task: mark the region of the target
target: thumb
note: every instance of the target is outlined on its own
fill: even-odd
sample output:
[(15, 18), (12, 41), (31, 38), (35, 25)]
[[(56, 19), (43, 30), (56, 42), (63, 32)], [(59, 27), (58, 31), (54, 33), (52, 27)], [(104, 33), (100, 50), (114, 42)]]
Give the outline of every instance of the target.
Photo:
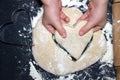
[(89, 15), (89, 10), (87, 10), (78, 20), (78, 21), (83, 20), (87, 20), (87, 19)]
[(56, 22), (53, 26), (54, 26), (54, 27), (60, 35), (64, 38), (66, 37), (66, 31), (63, 27), (61, 21)]
[(79, 32), (79, 35), (82, 36), (88, 32), (88, 31), (94, 27), (94, 24), (90, 22), (87, 22), (86, 25), (81, 28)]

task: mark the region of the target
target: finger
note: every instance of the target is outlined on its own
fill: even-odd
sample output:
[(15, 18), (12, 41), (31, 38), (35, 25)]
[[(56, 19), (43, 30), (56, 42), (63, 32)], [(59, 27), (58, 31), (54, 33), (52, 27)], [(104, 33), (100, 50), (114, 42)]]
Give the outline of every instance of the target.
[(88, 10), (77, 20), (81, 21), (79, 20), (86, 20), (88, 18), (89, 14), (89, 10)]
[(103, 27), (99, 26), (95, 26), (93, 29), (94, 32), (98, 31)]
[(53, 26), (49, 25), (45, 25), (45, 27), (50, 33), (54, 34), (55, 32), (55, 28), (54, 30)]
[(62, 25), (60, 21), (58, 22), (57, 22), (53, 25), (60, 35), (64, 38), (66, 38), (67, 34), (66, 36), (66, 32)]
[(92, 30), (92, 28), (94, 25), (90, 22), (87, 23), (87, 24), (80, 29), (79, 34), (81, 36), (82, 36), (87, 33), (91, 28)]
[(62, 19), (61, 18), (61, 23), (63, 24), (67, 23)]
[(69, 20), (70, 20), (68, 16), (62, 12), (61, 13), (61, 20), (62, 18), (65, 22), (69, 22)]

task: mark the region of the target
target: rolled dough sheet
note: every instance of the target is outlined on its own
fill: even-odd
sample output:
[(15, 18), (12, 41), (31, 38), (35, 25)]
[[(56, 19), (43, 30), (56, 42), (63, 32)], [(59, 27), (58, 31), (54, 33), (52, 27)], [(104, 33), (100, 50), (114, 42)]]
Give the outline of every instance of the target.
[[(57, 42), (61, 44), (71, 55), (77, 59), (77, 61), (72, 61), (66, 52), (58, 46), (55, 43), (52, 38), (52, 34), (48, 32), (44, 26), (42, 24), (42, 15), (36, 25), (36, 26), (33, 30), (33, 42), (34, 46), (32, 47), (33, 55), (36, 61), (39, 65), (40, 67), (49, 72), (56, 75), (65, 75), (79, 71), (84, 69), (88, 67), (98, 61), (104, 54), (106, 50), (106, 41), (104, 36), (102, 32), (100, 31), (93, 33), (93, 31), (92, 30), (88, 32), (88, 33), (83, 36), (79, 36), (79, 34), (78, 34), (81, 27), (82, 27), (85, 25), (86, 21), (81, 21), (75, 26), (73, 26), (73, 25), (77, 19), (81, 16), (82, 16), (82, 12), (79, 10), (75, 8), (63, 8), (64, 13), (68, 16), (70, 17), (70, 22), (66, 24), (63, 24), (63, 25), (66, 30), (67, 34), (67, 38), (63, 39), (56, 31), (55, 35)], [(90, 40), (93, 35), (93, 39), (89, 46), (82, 56), (81, 55), (82, 52), (85, 47)]]

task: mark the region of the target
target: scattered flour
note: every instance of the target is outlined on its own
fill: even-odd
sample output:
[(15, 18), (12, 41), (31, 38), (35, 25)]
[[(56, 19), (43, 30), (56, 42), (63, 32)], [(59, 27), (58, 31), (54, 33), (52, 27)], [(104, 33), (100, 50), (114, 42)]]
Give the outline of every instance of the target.
[(101, 60), (101, 62), (106, 62), (112, 64), (113, 64), (113, 44), (111, 44), (111, 40), (110, 35), (112, 35), (112, 26), (108, 21), (104, 28), (103, 31), (106, 31), (105, 35), (106, 33), (106, 36), (107, 40), (108, 38), (107, 45), (107, 50), (105, 54)]
[(34, 66), (32, 62), (29, 62), (30, 66), (30, 76), (35, 80), (42, 80), (41, 76), (37, 71)]
[(43, 8), (40, 8), (39, 12), (38, 10), (37, 16), (36, 16), (32, 18), (31, 19), (32, 28), (34, 28), (36, 25), (40, 17), (42, 16), (43, 12)]
[[(109, 37), (107, 36), (112, 35), (112, 27), (111, 29), (112, 26), (108, 21), (103, 31), (104, 31), (108, 32), (106, 33), (107, 37), (107, 39), (109, 39), (107, 43), (107, 51), (104, 56), (101, 60), (101, 62), (105, 62), (113, 64), (113, 45), (112, 45)], [(43, 80), (41, 75), (39, 74), (41, 73), (38, 73), (34, 66), (32, 62), (29, 62), (30, 66), (30, 76), (35, 80)], [(62, 0), (62, 5), (65, 6), (66, 6), (67, 3), (69, 7), (70, 6), (73, 5), (73, 4), (77, 6), (75, 7), (79, 6), (78, 3), (78, 2), (82, 5), (87, 9), (88, 7), (85, 5), (83, 5), (87, 2), (80, 3), (82, 2), (79, 2), (79, 0), (66, 0), (67, 1)], [(33, 29), (36, 25), (36, 24), (43, 12), (43, 10), (41, 7), (39, 12), (38, 10), (37, 16), (36, 16), (31, 19), (32, 27)], [(69, 78), (65, 79), (64, 78), (64, 76), (62, 76), (58, 79), (55, 80), (71, 80), (72, 80), (75, 75), (68, 75)], [(118, 20), (117, 23), (120, 23), (120, 20)], [(62, 67), (60, 64), (59, 67)], [(20, 31), (17, 32), (22, 33)], [(87, 0), (83, 0), (85, 1)], [(71, 2), (72, 1), (72, 5)]]

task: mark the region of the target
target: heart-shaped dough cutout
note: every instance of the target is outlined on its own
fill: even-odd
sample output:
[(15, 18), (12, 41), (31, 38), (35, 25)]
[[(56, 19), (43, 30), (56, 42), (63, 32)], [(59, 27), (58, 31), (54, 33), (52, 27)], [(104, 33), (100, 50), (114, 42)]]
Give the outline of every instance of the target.
[[(61, 45), (68, 51), (70, 55), (74, 57), (74, 58), (78, 60), (80, 57), (83, 51), (87, 45), (90, 41), (92, 37), (93, 33), (94, 32), (90, 31), (83, 36), (80, 36), (79, 33), (80, 28), (84, 26), (86, 23), (86, 21), (83, 21), (79, 22), (76, 26), (72, 27), (72, 25), (64, 25), (66, 24), (63, 25), (66, 31), (67, 35), (67, 37), (66, 38), (62, 38), (57, 31), (55, 34), (56, 40), (60, 45)], [(70, 24), (72, 23), (67, 23)], [(73, 15), (75, 15), (74, 13)]]
[(57, 42), (65, 48), (71, 55), (72, 56), (76, 59), (80, 59), (79, 58), (87, 44), (88, 44), (93, 34), (93, 33), (94, 32), (90, 31), (83, 36), (81, 36), (79, 35), (79, 31), (81, 28), (82, 27), (86, 24), (87, 21), (82, 21), (78, 22), (74, 27), (74, 25), (78, 19), (79, 19), (82, 14), (83, 13), (78, 10), (79, 9), (71, 8), (63, 8), (62, 11), (69, 17), (70, 21), (69, 23), (65, 24), (63, 24), (63, 26), (65, 29), (67, 34), (67, 38), (62, 38), (58, 33), (57, 31), (55, 34), (55, 35)]

